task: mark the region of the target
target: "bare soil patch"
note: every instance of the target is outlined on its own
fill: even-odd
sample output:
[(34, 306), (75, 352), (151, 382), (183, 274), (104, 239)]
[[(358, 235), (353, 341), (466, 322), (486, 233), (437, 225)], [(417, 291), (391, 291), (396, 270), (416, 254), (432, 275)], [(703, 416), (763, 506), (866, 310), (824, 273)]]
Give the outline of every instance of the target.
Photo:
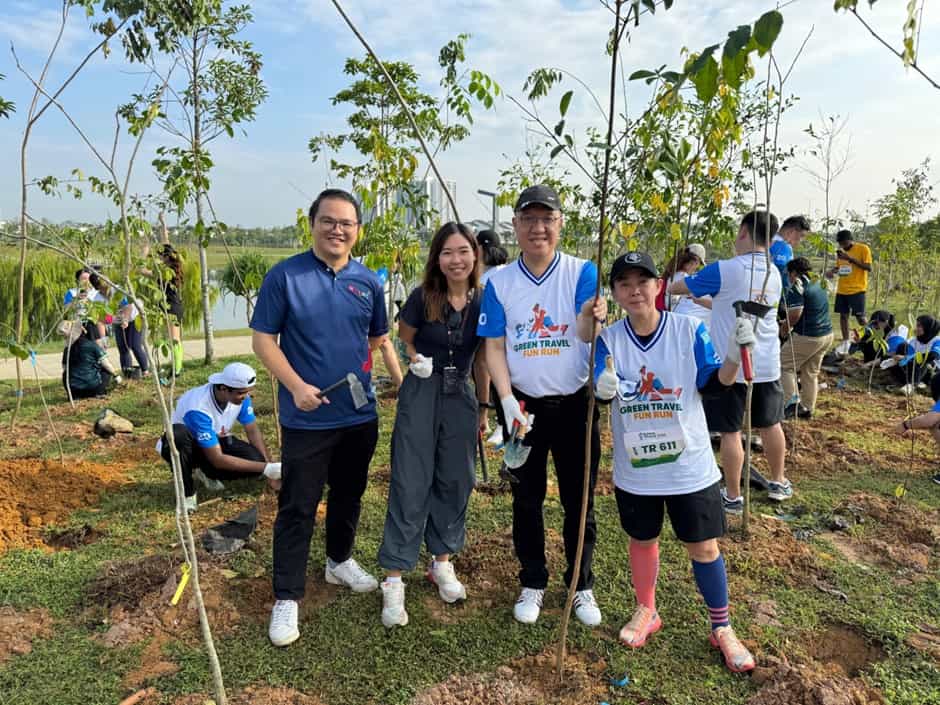
[(494, 673), (463, 675), (456, 675), (421, 692), (411, 701), (411, 705), (580, 705), (604, 700), (610, 690), (603, 676), (607, 666), (605, 660), (593, 654), (569, 653), (567, 657), (564, 683), (559, 683), (555, 666), (555, 655), (553, 649), (533, 656), (523, 657), (498, 668)]
[[(228, 693), (228, 701), (230, 705), (324, 705), (322, 700), (312, 695), (305, 694), (293, 689), (284, 687), (249, 686), (244, 689), (233, 693)], [(174, 701), (174, 705), (204, 705), (211, 700), (211, 696), (204, 694), (189, 694)]]
[(16, 460), (0, 460), (0, 552), (14, 546), (29, 547), (43, 545), (42, 530), (45, 526), (62, 522), (74, 510), (96, 504), (103, 492), (115, 489), (128, 481), (123, 463), (102, 464), (68, 458), (64, 466), (55, 460), (20, 459)]
[(32, 609), (25, 611), (18, 611), (10, 606), (0, 607), (0, 664), (17, 655), (24, 655), (31, 652), (33, 640), (51, 636), (53, 619), (46, 609)]
[(721, 551), (725, 555), (731, 573), (749, 572), (755, 567), (776, 567), (782, 572), (789, 586), (812, 583), (821, 571), (815, 556), (809, 545), (794, 538), (790, 527), (787, 523), (769, 516), (757, 514), (750, 517), (750, 536), (745, 537), (737, 527), (727, 533), (720, 541)]
[(74, 549), (94, 542), (106, 536), (107, 532), (96, 528), (86, 523), (79, 526), (61, 529), (57, 528), (49, 528), (43, 532), (43, 541), (50, 547), (56, 549)]

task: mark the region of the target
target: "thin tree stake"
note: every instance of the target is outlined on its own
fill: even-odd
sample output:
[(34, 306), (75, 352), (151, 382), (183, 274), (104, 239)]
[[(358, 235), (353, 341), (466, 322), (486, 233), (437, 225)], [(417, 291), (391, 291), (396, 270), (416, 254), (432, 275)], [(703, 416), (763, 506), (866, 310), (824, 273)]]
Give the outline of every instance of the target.
[[(595, 408), (595, 398), (593, 392), (593, 369), (590, 370), (588, 381), (588, 404), (585, 437), (584, 467), (582, 489), (582, 497), (577, 545), (572, 574), (562, 618), (556, 653), (556, 666), (559, 680), (563, 682), (567, 642), (568, 625), (580, 574), (580, 564), (583, 553), (592, 461), (592, 447), (593, 415)], [(598, 300), (601, 293), (602, 272), (605, 237), (607, 230), (606, 217), (611, 149), (605, 149), (604, 169), (601, 190), (598, 248), (596, 254), (597, 280), (594, 300)], [(611, 145), (615, 112), (616, 92), (617, 59), (621, 35), (620, 16), (623, 0), (616, 0), (615, 22), (613, 36), (607, 135), (606, 144)], [(589, 361), (592, 368), (596, 349), (597, 335), (592, 335), (589, 357)], [(592, 332), (596, 325), (592, 315)], [(629, 21), (629, 12), (624, 24)]]
[(441, 189), (447, 197), (457, 221), (461, 222), (455, 200), (437, 166), (433, 156), (416, 122), (410, 107), (404, 99), (396, 83), (387, 71), (384, 65), (343, 9), (338, 0), (331, 0), (333, 4), (348, 26), (379, 67), (395, 94), (407, 117), (425, 155), (439, 182)]

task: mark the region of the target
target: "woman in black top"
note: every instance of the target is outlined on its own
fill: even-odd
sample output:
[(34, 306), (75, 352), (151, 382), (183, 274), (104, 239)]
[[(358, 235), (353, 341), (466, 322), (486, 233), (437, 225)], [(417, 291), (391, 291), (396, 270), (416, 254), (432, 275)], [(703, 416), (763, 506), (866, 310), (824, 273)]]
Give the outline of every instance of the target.
[(182, 263), (180, 255), (168, 242), (160, 247), (159, 254), (164, 265), (172, 271), (172, 276), (165, 281), (164, 289), (165, 299), (165, 309), (170, 317), (169, 329), (172, 348), (174, 374), (178, 376), (182, 371), (182, 358), (181, 327), (183, 323), (184, 313), (183, 302), (181, 297), (182, 279)]
[(481, 411), (469, 381), (471, 366), (475, 364), (479, 345), (476, 329), (480, 306), (478, 249), (472, 232), (463, 224), (447, 223), (433, 237), (422, 285), (411, 293), (400, 314), (399, 335), (406, 347), (411, 364), (400, 390), (391, 451), (391, 472), (387, 516), (378, 561), (388, 574), (382, 585), (383, 597), (382, 623), (387, 627), (408, 624), (401, 573), (415, 568), (423, 539), (434, 558), (426, 577), (437, 585), (441, 598), (449, 603), (466, 598), (466, 590), (455, 575), (449, 556), (462, 548), (465, 537), (465, 513), (475, 479), (476, 441), (481, 423), (485, 423), (485, 408)]
[(66, 336), (66, 347), (63, 352), (62, 359), (63, 374), (62, 380), (67, 393), (74, 399), (79, 399), (106, 395), (114, 382), (121, 382), (122, 378), (115, 371), (105, 351), (91, 339), (91, 332), (95, 327), (95, 323), (90, 321), (83, 325), (77, 321), (63, 321), (61, 330)]

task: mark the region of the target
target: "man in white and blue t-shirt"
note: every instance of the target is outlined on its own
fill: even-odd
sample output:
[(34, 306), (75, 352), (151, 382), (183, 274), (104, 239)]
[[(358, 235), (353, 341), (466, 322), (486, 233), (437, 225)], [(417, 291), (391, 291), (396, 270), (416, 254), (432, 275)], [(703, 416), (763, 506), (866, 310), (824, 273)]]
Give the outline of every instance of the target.
[[(268, 635), (274, 646), (285, 646), (298, 639), (298, 600), (304, 596), (307, 564), (317, 507), (326, 485), (330, 485), (326, 521), (326, 582), (346, 586), (358, 593), (377, 589), (378, 580), (361, 568), (352, 555), (370, 463), (378, 438), (378, 415), (371, 381), (372, 351), (386, 343), (388, 327), (383, 286), (375, 273), (350, 257), (361, 227), (360, 203), (346, 191), (327, 188), (311, 204), (309, 215), (314, 247), (276, 264), (264, 278), (252, 320), (253, 350), (280, 383), (278, 397), (282, 435), (283, 478), (273, 539), (273, 587), (275, 599)], [(324, 397), (320, 390), (344, 378), (352, 372), (366, 392), (367, 403), (357, 407), (347, 386)]]
[[(172, 417), (174, 440), (180, 459), (187, 512), (196, 509), (195, 481), (199, 480), (206, 488), (217, 491), (223, 489), (221, 481), (262, 475), (275, 483), (280, 479), (280, 463), (271, 463), (261, 432), (257, 425), (250, 393), (255, 384), (256, 373), (249, 365), (242, 363), (230, 363), (221, 372), (210, 375), (207, 384), (187, 391), (177, 401)], [(170, 446), (165, 435), (158, 442), (156, 451), (170, 464)], [(247, 443), (231, 434), (231, 430), (236, 421), (243, 426), (249, 439)]]
[[(605, 317), (606, 302), (594, 302), (598, 274), (594, 263), (556, 251), (563, 223), (560, 199), (552, 187), (540, 185), (525, 189), (517, 199), (513, 224), (521, 252), (519, 260), (491, 274), (484, 291), (478, 333), (486, 339), (486, 361), (508, 425), (515, 420), (526, 426), (525, 414), (532, 413), (536, 419), (524, 442), (532, 448), (525, 465), (513, 471), (513, 538), (520, 569), (521, 594), (513, 613), (518, 622), (531, 623), (537, 621), (548, 580), (543, 517), (548, 453), (552, 453), (558, 482), (559, 496), (565, 514), (563, 532), (567, 567), (565, 579), (569, 584), (573, 576), (582, 494), (590, 367), (588, 342), (600, 329), (596, 319)], [(587, 520), (575, 605), (576, 616), (589, 627), (599, 624), (602, 617), (593, 595), (592, 557), (596, 538), (593, 496), (600, 450), (596, 408), (591, 445), (591, 468)]]
[[(712, 295), (713, 303), (710, 331), (718, 354), (723, 359), (728, 355), (727, 342), (736, 324), (735, 301), (752, 301), (767, 305), (770, 309), (764, 316), (756, 319), (754, 329), (757, 340), (753, 353), (754, 384), (751, 414), (752, 426), (759, 431), (771, 474), (767, 497), (777, 501), (789, 499), (794, 491), (784, 474), (786, 443), (781, 424), (784, 410), (784, 402), (780, 376), (780, 346), (776, 316), (782, 290), (782, 282), (778, 269), (768, 262), (767, 244), (770, 234), (778, 229), (774, 214), (759, 210), (746, 214), (742, 219), (734, 246), (736, 257), (712, 263), (693, 275), (670, 285), (669, 292), (675, 294)], [(724, 501), (726, 512), (737, 514), (743, 513), (743, 498), (739, 495), (744, 455), (740, 432), (744, 421), (746, 388), (743, 371), (739, 370), (736, 384), (723, 394), (705, 396), (704, 403), (709, 429), (721, 433), (721, 462), (725, 479)]]
[(787, 263), (793, 259), (795, 250), (799, 245), (803, 238), (810, 230), (810, 224), (807, 218), (801, 215), (795, 215), (785, 219), (778, 232), (773, 236), (769, 250), (771, 259), (778, 270), (783, 282), (787, 282)]

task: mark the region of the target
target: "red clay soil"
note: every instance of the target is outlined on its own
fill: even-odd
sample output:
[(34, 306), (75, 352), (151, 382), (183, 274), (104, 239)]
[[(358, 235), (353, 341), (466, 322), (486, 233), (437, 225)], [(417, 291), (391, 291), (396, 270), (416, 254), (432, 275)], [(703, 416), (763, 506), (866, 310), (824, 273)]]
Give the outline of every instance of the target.
[(22, 459), (18, 460), (0, 460), (0, 551), (16, 546), (29, 547), (42, 545), (42, 527), (61, 522), (74, 510), (96, 504), (102, 493), (116, 488), (127, 482), (124, 466), (119, 464), (102, 464), (68, 458), (64, 467), (56, 460)]
[(5, 606), (0, 608), (0, 665), (13, 656), (29, 654), (32, 649), (32, 642), (36, 639), (47, 637), (52, 633), (52, 618), (45, 609), (31, 609), (27, 611), (17, 611), (11, 607)]

